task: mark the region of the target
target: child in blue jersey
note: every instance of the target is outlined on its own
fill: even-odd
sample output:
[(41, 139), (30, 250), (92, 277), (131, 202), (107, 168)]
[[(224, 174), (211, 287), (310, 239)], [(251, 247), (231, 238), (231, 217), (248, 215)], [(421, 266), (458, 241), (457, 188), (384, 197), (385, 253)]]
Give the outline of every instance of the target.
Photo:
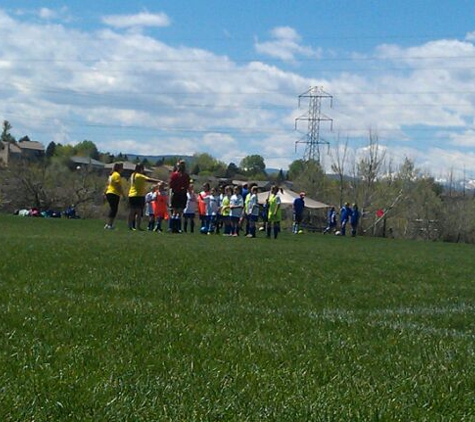
[(301, 192), (299, 196), (300, 197), (295, 198), (292, 205), (293, 213), (293, 222), (292, 231), (294, 234), (298, 234), (300, 230), (300, 226), (302, 222), (305, 205), (304, 198), (305, 200), (305, 192)]
[(351, 210), (350, 205), (347, 201), (344, 206), (341, 208), (340, 213), (341, 233), (342, 236), (345, 236), (346, 232), (346, 226), (351, 217)]
[(244, 202), (243, 198), (241, 194), (241, 189), (238, 185), (234, 188), (234, 192), (230, 199), (230, 203), (229, 208), (230, 208), (231, 228), (231, 236), (235, 237), (238, 236), (239, 224), (241, 218), (243, 213)]
[(352, 208), (351, 213), (350, 219), (351, 229), (351, 233), (352, 237), (355, 237), (357, 233), (357, 228), (359, 223), (360, 213), (357, 204), (355, 203)]
[(325, 234), (332, 231), (335, 231), (337, 223), (337, 218), (336, 211), (334, 206), (332, 206), (328, 212), (327, 215), (327, 227), (324, 229), (323, 234)]

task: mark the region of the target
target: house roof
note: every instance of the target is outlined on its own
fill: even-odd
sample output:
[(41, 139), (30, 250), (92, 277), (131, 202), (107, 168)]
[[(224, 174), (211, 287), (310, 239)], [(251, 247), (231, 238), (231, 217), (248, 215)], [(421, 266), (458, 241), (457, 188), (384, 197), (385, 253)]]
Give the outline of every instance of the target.
[(25, 149), (40, 151), (44, 151), (44, 147), (42, 143), (35, 141), (21, 141), (16, 144), (21, 150)]
[(74, 164), (85, 165), (91, 165), (95, 167), (104, 167), (104, 163), (101, 162), (97, 160), (93, 159), (89, 157), (77, 156), (73, 156), (72, 155), (71, 160)]
[[(123, 165), (123, 169), (126, 171), (131, 171), (131, 172), (135, 171), (136, 163), (131, 162), (127, 161), (122, 162)], [(112, 169), (115, 163), (109, 163), (104, 166), (107, 169)], [(146, 168), (144, 169), (145, 173), (149, 173), (149, 174), (153, 173), (153, 170), (149, 168)]]
[[(14, 143), (10, 143), (8, 144), (10, 148), (9, 149), (10, 152), (13, 153), (21, 154), (21, 150), (17, 145), (19, 144)], [(6, 147), (7, 145), (7, 143), (2, 141), (1, 143), (3, 148), (2, 149)]]
[(252, 184), (256, 185), (256, 186), (261, 189), (268, 188), (273, 184), (269, 181), (263, 181), (245, 180), (232, 180), (232, 183), (235, 185), (242, 185), (246, 184), (249, 186)]

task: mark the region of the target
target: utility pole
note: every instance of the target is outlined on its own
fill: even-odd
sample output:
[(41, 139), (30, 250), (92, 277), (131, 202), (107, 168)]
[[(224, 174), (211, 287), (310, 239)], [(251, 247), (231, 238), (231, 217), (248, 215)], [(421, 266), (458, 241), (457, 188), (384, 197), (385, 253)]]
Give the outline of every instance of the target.
[(308, 112), (305, 114), (295, 119), (295, 130), (297, 129), (299, 121), (307, 121), (308, 123), (307, 133), (304, 138), (295, 142), (295, 150), (297, 150), (297, 144), (301, 143), (306, 145), (303, 159), (307, 161), (314, 160), (320, 165), (320, 144), (330, 144), (320, 137), (320, 122), (330, 122), (331, 127), (330, 130), (333, 130), (333, 119), (321, 113), (323, 99), (330, 100), (330, 107), (332, 107), (333, 97), (327, 93), (320, 87), (314, 86), (298, 97), (299, 109), (302, 101), (308, 99)]

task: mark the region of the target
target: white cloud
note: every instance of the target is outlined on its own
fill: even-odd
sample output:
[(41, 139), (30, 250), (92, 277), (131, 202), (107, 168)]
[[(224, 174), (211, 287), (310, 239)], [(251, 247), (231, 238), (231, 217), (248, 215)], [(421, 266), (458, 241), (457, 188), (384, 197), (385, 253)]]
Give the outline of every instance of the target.
[(474, 31), (467, 33), (465, 37), (465, 40), (470, 41), (470, 42), (475, 41), (475, 31)]
[(455, 146), (468, 147), (475, 147), (475, 130), (468, 130), (464, 132), (459, 134), (455, 134), (449, 135), (449, 136), (451, 140), (451, 145)]
[(40, 9), (38, 13), (39, 17), (43, 19), (53, 19), (57, 17), (58, 16), (57, 12), (52, 9), (44, 7)]
[(166, 27), (170, 26), (171, 22), (169, 17), (164, 13), (158, 13), (154, 14), (146, 12), (130, 15), (110, 15), (102, 17), (102, 21), (106, 24), (115, 28), (147, 27)]
[(271, 34), (274, 38), (284, 40), (299, 42), (301, 39), (300, 35), (298, 34), (296, 30), (290, 27), (277, 27), (272, 30), (271, 29)]
[[(408, 154), (416, 160), (416, 165), (437, 170), (462, 165), (475, 169), (475, 159), (465, 151), (474, 145), (475, 131), (475, 47), (467, 41), (440, 40), (409, 48), (385, 45), (376, 49), (373, 56), (353, 56), (355, 65), (379, 67), (376, 72), (334, 72), (325, 78), (309, 77), (303, 68), (296, 72), (285, 71), (282, 66), (256, 61), (243, 64), (206, 50), (185, 46), (175, 47), (141, 33), (108, 29), (97, 32), (72, 29), (64, 25), (51, 25), (29, 22), (24, 18), (14, 18), (0, 10), (0, 65), (2, 73), (0, 116), (12, 122), (14, 136), (27, 135), (46, 144), (52, 141), (64, 143), (92, 139), (102, 151), (150, 154), (189, 154), (207, 152), (224, 161), (237, 163), (248, 154), (262, 154), (268, 167), (285, 168), (287, 164), (303, 155), (304, 145), (295, 152), (295, 143), (301, 135), (293, 131), (295, 118), (307, 112), (307, 103), (297, 110), (297, 96), (313, 85), (323, 86), (334, 98), (334, 108), (323, 102), (323, 113), (333, 118), (335, 133), (331, 134), (326, 123), (321, 124), (321, 136), (334, 144), (337, 133), (350, 138), (350, 145), (355, 151), (365, 145), (370, 127), (375, 129), (388, 154), (398, 160)], [(299, 56), (316, 57), (319, 50), (303, 46), (298, 31), (289, 27), (278, 27), (271, 32), (273, 45), (257, 44), (265, 51), (269, 46), (271, 57), (294, 60)], [(111, 24), (120, 29), (143, 25), (148, 19), (134, 18), (112, 19)], [(148, 20), (164, 26), (168, 19)], [(43, 17), (54, 15), (46, 10)]]
[(257, 41), (255, 43), (255, 48), (258, 53), (274, 57), (286, 61), (293, 61), (297, 55), (309, 57), (319, 57), (321, 53), (319, 50), (315, 50), (310, 47), (306, 46), (300, 44), (301, 38), (295, 29), (288, 27), (276, 27), (271, 32), (272, 41), (261, 42)]
[(69, 14), (69, 10), (67, 6), (62, 7), (57, 9), (53, 9), (48, 7), (42, 7), (38, 9), (16, 9), (13, 13), (17, 16), (24, 17), (32, 17), (39, 18), (42, 20), (49, 20), (47, 21), (55, 20), (70, 21), (71, 19)]

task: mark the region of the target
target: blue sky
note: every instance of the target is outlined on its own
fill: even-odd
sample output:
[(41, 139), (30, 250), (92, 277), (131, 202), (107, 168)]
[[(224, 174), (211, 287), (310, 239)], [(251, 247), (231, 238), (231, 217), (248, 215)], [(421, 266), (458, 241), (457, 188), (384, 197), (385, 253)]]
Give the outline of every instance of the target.
[(307, 112), (305, 103), (298, 109), (298, 96), (312, 86), (319, 86), (333, 96), (333, 109), (324, 100), (321, 111), (333, 119), (333, 132), (328, 124), (322, 123), (321, 135), (330, 145), (320, 149), (323, 164), (329, 169), (343, 143), (348, 142), (350, 162), (364, 155), (370, 132), (376, 137), (393, 169), (406, 157), (414, 160), (420, 169), (437, 177), (445, 177), (450, 171), (475, 177), (475, 3), (467, 1), (396, 1), (392, 2), (352, 1), (224, 1), (212, 0), (112, 2), (103, 0), (61, 1), (36, 1), (3, 1), (0, 5), (0, 118), (10, 120), (16, 137), (26, 135), (47, 145), (50, 141), (73, 144), (85, 139), (93, 140), (102, 151), (148, 154), (187, 154), (207, 152), (224, 161), (237, 163), (248, 154), (262, 154), (268, 167), (286, 168), (291, 161), (303, 157), (304, 145), (294, 145), (306, 133), (306, 125), (301, 123), (294, 131), (294, 120)]

